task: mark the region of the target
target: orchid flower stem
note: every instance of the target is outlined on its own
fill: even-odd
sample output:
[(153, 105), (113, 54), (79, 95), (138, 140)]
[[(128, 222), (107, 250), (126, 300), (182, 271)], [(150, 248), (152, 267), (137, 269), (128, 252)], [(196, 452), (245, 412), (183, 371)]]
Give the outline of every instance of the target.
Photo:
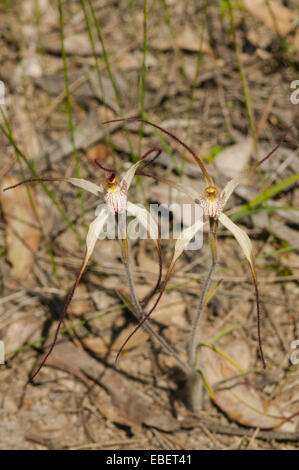
[(199, 338), (198, 332), (203, 309), (205, 302), (205, 298), (210, 286), (211, 280), (217, 265), (217, 253), (216, 238), (217, 224), (215, 220), (211, 225), (210, 236), (210, 242), (212, 258), (212, 262), (201, 292), (199, 304), (194, 322), (192, 328), (192, 332), (190, 341), (189, 346), (189, 361), (190, 367), (194, 370), (198, 370), (198, 365), (196, 360), (197, 354), (196, 355)]
[(199, 340), (199, 329), (200, 321), (202, 317), (202, 313), (205, 303), (206, 294), (208, 293), (211, 280), (217, 265), (217, 250), (216, 241), (217, 221), (210, 219), (210, 243), (212, 259), (212, 262), (201, 292), (199, 304), (194, 322), (192, 328), (191, 338), (188, 346), (189, 364), (191, 371), (188, 378), (186, 386), (187, 394), (187, 403), (189, 408), (194, 412), (198, 412), (202, 409), (205, 399), (204, 388), (204, 384), (212, 397), (211, 390), (205, 377), (204, 371), (199, 361), (199, 352), (198, 348)]
[[(145, 314), (136, 294), (135, 285), (132, 272), (131, 261), (131, 255), (130, 244), (127, 238), (126, 249), (124, 249), (124, 245), (122, 242), (122, 247), (123, 261), (128, 281), (132, 302), (135, 310), (132, 312), (138, 320), (142, 320), (145, 316)], [(190, 370), (188, 366), (179, 358), (175, 350), (166, 342), (162, 336), (154, 330), (148, 322), (144, 322), (142, 326), (148, 334), (152, 336), (164, 349), (169, 355), (173, 357), (183, 372), (188, 375), (190, 374)]]

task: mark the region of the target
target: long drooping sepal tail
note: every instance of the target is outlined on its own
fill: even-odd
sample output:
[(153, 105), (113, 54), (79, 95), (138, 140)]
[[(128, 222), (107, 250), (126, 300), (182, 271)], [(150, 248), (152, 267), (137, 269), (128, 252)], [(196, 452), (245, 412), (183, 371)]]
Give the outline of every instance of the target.
[(62, 324), (65, 318), (66, 313), (74, 295), (76, 289), (84, 271), (86, 267), (88, 259), (86, 251), (83, 261), (79, 270), (72, 288), (68, 296), (63, 310), (60, 317), (52, 343), (50, 347), (42, 361), (36, 370), (31, 377), (32, 381), (37, 375), (47, 360), (54, 348), (57, 341), (58, 335)]

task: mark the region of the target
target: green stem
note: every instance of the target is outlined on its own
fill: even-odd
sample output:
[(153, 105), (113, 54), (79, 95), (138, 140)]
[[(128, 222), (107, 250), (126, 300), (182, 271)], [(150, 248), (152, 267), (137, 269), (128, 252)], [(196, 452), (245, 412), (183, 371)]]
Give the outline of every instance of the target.
[(215, 221), (211, 223), (210, 238), (210, 242), (212, 258), (212, 262), (208, 273), (203, 285), (201, 292), (199, 304), (194, 322), (193, 321), (191, 337), (188, 350), (189, 356), (189, 361), (190, 367), (194, 370), (198, 370), (197, 360), (196, 362), (197, 352), (197, 348), (199, 340), (198, 336), (198, 332), (206, 295), (209, 289), (210, 283), (216, 267), (217, 263), (216, 238), (217, 225)]

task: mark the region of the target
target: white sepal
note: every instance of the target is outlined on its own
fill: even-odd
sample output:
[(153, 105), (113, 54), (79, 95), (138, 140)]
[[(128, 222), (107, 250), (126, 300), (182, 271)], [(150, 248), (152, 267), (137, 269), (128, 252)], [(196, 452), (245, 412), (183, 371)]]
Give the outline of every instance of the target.
[(139, 165), (140, 165), (143, 160), (139, 160), (138, 162), (130, 166), (130, 167), (127, 171), (123, 177), (121, 182), (121, 186), (123, 186), (123, 183), (125, 183), (127, 191), (129, 190), (131, 184)]
[(109, 217), (109, 213), (108, 208), (103, 207), (100, 213), (94, 220), (90, 225), (89, 228), (86, 240), (87, 249), (86, 254), (86, 265), (88, 261), (94, 249), (95, 245), (96, 242), (103, 228), (105, 223)]
[(87, 180), (78, 178), (63, 178), (61, 179), (83, 189), (88, 191), (96, 195), (102, 194), (103, 192), (103, 187), (95, 184)]
[(172, 264), (174, 264), (178, 258), (183, 252), (186, 247), (198, 231), (203, 227), (204, 223), (202, 220), (198, 220), (196, 223), (186, 229), (182, 231), (180, 238), (177, 240), (172, 261)]
[(252, 245), (250, 240), (248, 236), (245, 231), (239, 228), (236, 224), (232, 222), (230, 218), (228, 217), (223, 213), (219, 216), (219, 218), (220, 222), (231, 232), (238, 242), (242, 249), (245, 256), (251, 265), (252, 263)]
[(140, 224), (145, 228), (151, 239), (157, 240), (159, 236), (158, 231), (158, 226), (153, 216), (143, 207), (141, 207), (128, 201), (127, 202), (127, 214), (136, 217)]
[(241, 182), (242, 179), (244, 175), (242, 174), (239, 175), (231, 179), (225, 186), (220, 195), (223, 199), (223, 207), (227, 202), (231, 195), (235, 189)]

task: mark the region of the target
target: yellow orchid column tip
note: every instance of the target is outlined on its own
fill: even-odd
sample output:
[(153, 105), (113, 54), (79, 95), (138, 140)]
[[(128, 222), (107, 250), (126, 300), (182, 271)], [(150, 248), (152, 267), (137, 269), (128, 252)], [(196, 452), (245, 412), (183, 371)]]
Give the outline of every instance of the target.
[(200, 197), (200, 203), (202, 207), (205, 218), (209, 218), (218, 219), (223, 210), (224, 204), (224, 198), (221, 196), (219, 196), (219, 193), (216, 187), (212, 186), (205, 187), (204, 196)]

